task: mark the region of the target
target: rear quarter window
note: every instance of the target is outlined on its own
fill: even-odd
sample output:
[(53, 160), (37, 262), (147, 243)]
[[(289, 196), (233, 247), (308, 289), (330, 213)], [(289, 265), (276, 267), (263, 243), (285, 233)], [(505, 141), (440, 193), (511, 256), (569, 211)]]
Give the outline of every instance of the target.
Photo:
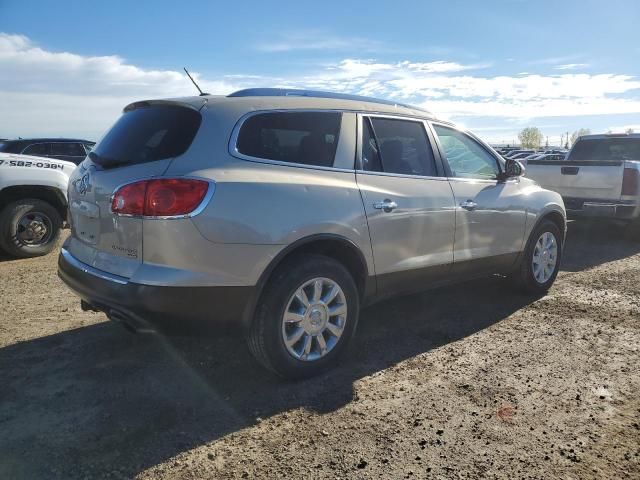
[(104, 137), (89, 154), (91, 159), (105, 168), (137, 164), (160, 160), (179, 156), (185, 153), (190, 146), (201, 124), (201, 116), (199, 112), (190, 108), (177, 105), (150, 105), (135, 108), (124, 113)]
[(244, 121), (239, 132), (236, 147), (238, 153), (255, 158), (280, 161), (299, 164), (329, 167), (333, 166), (336, 150), (338, 144), (341, 122), (341, 112), (268, 112), (253, 115)]

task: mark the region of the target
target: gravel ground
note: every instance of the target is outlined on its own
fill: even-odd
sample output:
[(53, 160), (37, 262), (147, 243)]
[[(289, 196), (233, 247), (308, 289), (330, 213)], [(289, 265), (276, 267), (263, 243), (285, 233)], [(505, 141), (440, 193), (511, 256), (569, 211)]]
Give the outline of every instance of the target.
[(285, 383), (264, 372), (250, 357), (242, 341), (235, 338), (188, 338), (133, 335), (106, 321), (104, 315), (80, 311), (79, 302), (57, 279), (55, 254), (34, 260), (0, 260), (0, 478), (137, 478), (146, 479), (259, 478), (523, 478), (602, 479), (640, 478), (640, 242), (618, 227), (571, 224), (562, 271), (553, 289), (542, 299), (514, 295), (501, 279), (479, 281), (385, 302), (363, 312), (358, 334), (342, 367), (326, 375), (298, 383)]

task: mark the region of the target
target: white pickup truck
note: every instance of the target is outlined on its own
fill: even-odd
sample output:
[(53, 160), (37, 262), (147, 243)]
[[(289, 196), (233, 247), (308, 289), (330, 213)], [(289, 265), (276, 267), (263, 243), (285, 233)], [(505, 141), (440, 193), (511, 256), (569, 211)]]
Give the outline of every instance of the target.
[(534, 180), (545, 188), (556, 191), (562, 195), (568, 215), (577, 216), (605, 217), (640, 222), (640, 134), (604, 134), (580, 136), (564, 160), (529, 160), (526, 165), (526, 176)]
[(59, 237), (61, 229), (67, 217), (67, 190), (69, 177), (77, 165), (71, 162), (40, 157), (15, 154), (0, 153), (0, 250), (14, 257), (32, 257), (46, 254), (54, 248)]

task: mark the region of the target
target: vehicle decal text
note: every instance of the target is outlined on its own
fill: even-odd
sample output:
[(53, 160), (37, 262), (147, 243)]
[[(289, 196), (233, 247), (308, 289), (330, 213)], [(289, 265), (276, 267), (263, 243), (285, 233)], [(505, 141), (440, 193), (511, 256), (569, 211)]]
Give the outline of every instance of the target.
[(64, 170), (64, 165), (53, 163), (32, 161), (14, 160), (7, 161), (5, 160), (0, 160), (0, 166), (6, 164), (11, 167), (31, 167), (49, 169), (60, 170)]

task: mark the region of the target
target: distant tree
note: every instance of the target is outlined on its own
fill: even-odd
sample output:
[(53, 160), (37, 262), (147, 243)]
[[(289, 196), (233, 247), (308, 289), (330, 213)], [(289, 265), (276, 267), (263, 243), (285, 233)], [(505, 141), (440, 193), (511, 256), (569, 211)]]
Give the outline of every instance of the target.
[(535, 149), (539, 148), (542, 143), (543, 135), (541, 131), (536, 127), (527, 127), (522, 130), (518, 135), (522, 148), (528, 148)]
[(629, 128), (624, 132), (627, 134), (632, 134), (634, 133), (634, 129), (633, 128)]
[(590, 129), (586, 128), (581, 128), (578, 130), (574, 131), (571, 135), (571, 144), (573, 145), (577, 139), (581, 136), (590, 134), (591, 133)]

